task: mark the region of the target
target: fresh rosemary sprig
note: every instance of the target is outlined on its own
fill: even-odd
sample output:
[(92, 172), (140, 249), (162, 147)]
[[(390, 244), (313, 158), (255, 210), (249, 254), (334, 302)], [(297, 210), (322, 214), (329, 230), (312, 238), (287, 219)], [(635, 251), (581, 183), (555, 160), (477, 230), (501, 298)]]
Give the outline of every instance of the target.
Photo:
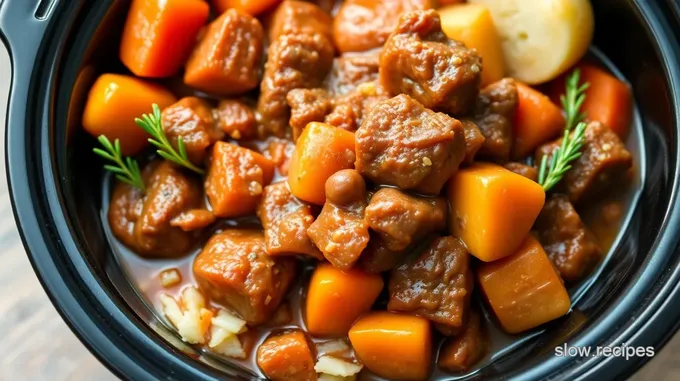
[(582, 153), (581, 149), (584, 143), (586, 124), (580, 121), (576, 126), (572, 134), (565, 128), (564, 135), (561, 146), (554, 150), (548, 168), (548, 155), (544, 155), (541, 161), (539, 169), (538, 182), (546, 192), (556, 185), (562, 178), (567, 171), (572, 168), (570, 163), (580, 157)]
[(580, 75), (580, 69), (574, 69), (572, 73), (566, 78), (566, 84), (565, 93), (560, 96), (561, 103), (566, 115), (566, 121), (565, 130), (570, 131), (586, 117), (580, 110), (586, 96), (585, 92), (588, 88), (590, 84), (587, 82), (579, 85)]
[(99, 135), (98, 140), (104, 149), (94, 148), (93, 152), (98, 155), (107, 160), (114, 162), (117, 165), (111, 165), (107, 164), (103, 167), (114, 174), (118, 180), (129, 184), (145, 192), (145, 187), (137, 161), (130, 157), (123, 157), (120, 142), (117, 138), (113, 144), (105, 135)]
[(585, 117), (584, 113), (580, 110), (586, 96), (585, 91), (590, 86), (588, 82), (579, 85), (580, 75), (580, 70), (576, 69), (565, 79), (565, 94), (561, 95), (560, 98), (566, 117), (566, 123), (564, 129), (564, 135), (561, 146), (553, 152), (549, 164), (548, 161), (548, 155), (544, 155), (540, 163), (538, 181), (546, 192), (556, 185), (562, 178), (567, 171), (572, 168), (570, 163), (581, 156), (581, 149), (585, 140), (585, 133), (586, 125), (583, 121)]
[(157, 153), (165, 159), (187, 168), (199, 174), (204, 174), (204, 170), (194, 165), (188, 158), (185, 145), (182, 137), (178, 137), (177, 142), (177, 150), (172, 146), (164, 132), (161, 123), (161, 111), (157, 104), (152, 104), (152, 114), (145, 114), (140, 118), (136, 118), (135, 122), (149, 134), (153, 137), (148, 139), (149, 142), (158, 148)]

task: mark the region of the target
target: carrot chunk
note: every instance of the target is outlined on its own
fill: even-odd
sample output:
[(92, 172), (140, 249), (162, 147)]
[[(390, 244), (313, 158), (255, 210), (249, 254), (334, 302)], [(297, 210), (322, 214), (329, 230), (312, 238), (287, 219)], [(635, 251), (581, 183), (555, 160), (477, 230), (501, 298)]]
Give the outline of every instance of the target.
[(519, 249), (515, 254), (494, 262), (481, 264), (477, 272), (478, 277), (481, 288), (504, 330), (510, 333), (518, 333), (535, 327), (564, 315), (570, 310), (570, 299), (562, 282), (541, 245), (536, 239), (528, 235)]
[(206, 193), (213, 209), (214, 214), (219, 217), (235, 217), (255, 213), (258, 200), (262, 197), (264, 187), (270, 183), (274, 174), (274, 163), (257, 152), (225, 142), (218, 142), (213, 146), (211, 162), (205, 182)]
[(323, 263), (316, 268), (310, 282), (306, 302), (306, 317), (307, 331), (311, 334), (317, 336), (334, 336), (341, 337), (346, 335), (352, 325), (361, 314), (369, 310), (385, 285), (380, 274), (370, 274), (358, 269), (343, 271), (327, 263)]
[(212, 4), (220, 14), (232, 8), (245, 13), (255, 16), (275, 7), (282, 0), (212, 0)]
[(379, 376), (395, 380), (425, 380), (429, 375), (432, 353), (432, 336), (430, 324), (426, 319), (411, 315), (403, 315), (382, 311), (378, 311), (365, 316), (358, 320), (349, 332), (349, 338), (357, 356), (366, 367)]
[(201, 0), (133, 0), (128, 15), (124, 29), (119, 53), (121, 61), (137, 76), (146, 77), (166, 77), (171, 76), (178, 72), (191, 51), (201, 27), (205, 24), (209, 15), (209, 5)]
[[(580, 70), (580, 83), (588, 82), (590, 87), (585, 91), (586, 97), (581, 109), (587, 120), (601, 122), (612, 130), (624, 141), (627, 137), (632, 119), (633, 101), (630, 86), (606, 71), (594, 65), (585, 63), (577, 66)], [(552, 82), (551, 95), (553, 101), (558, 102), (561, 95), (565, 93), (564, 77), (561, 77)]]
[(314, 357), (305, 336), (303, 332), (295, 331), (271, 337), (265, 340), (258, 349), (257, 354), (257, 363), (267, 378), (273, 381), (313, 381), (317, 380), (317, 375), (314, 369)]
[(565, 121), (560, 108), (545, 95), (530, 87), (516, 81), (518, 97), (518, 105), (515, 113), (513, 134), (514, 136), (514, 142), (511, 156), (515, 159), (523, 158), (531, 154), (540, 145), (556, 137), (564, 127)]
[(451, 218), (450, 225), (453, 236), (460, 238), (475, 257), (486, 262), (493, 261), (514, 254), (533, 225), (544, 204), (545, 194), (540, 185), (527, 178), (512, 172), (498, 165), (481, 163), (459, 170), (450, 181), (448, 185), (448, 195), (451, 207)]
[(353, 133), (324, 123), (313, 122), (308, 124), (297, 141), (295, 150), (291, 159), (288, 177), (288, 181), (292, 194), (305, 201), (323, 206), (326, 200), (325, 193), (325, 181), (336, 172), (343, 169), (350, 169), (354, 167), (355, 157), (354, 148), (355, 142)]
[(162, 87), (130, 76), (115, 74), (102, 74), (91, 87), (85, 107), (82, 122), (84, 129), (90, 134), (94, 136), (104, 135), (112, 141), (119, 138), (123, 154), (128, 156), (138, 153), (147, 146), (149, 135), (135, 123), (135, 118), (152, 111), (152, 104), (156, 103), (162, 109), (176, 102), (175, 96)]

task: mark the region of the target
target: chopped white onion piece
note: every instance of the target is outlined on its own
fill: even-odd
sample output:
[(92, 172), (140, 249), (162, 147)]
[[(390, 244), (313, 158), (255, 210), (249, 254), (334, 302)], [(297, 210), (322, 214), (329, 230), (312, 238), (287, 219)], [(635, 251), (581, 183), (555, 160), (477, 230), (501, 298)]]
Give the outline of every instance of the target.
[(323, 356), (318, 359), (314, 369), (318, 373), (323, 373), (334, 376), (347, 377), (354, 375), (360, 372), (363, 367), (362, 365), (343, 360), (329, 356)]

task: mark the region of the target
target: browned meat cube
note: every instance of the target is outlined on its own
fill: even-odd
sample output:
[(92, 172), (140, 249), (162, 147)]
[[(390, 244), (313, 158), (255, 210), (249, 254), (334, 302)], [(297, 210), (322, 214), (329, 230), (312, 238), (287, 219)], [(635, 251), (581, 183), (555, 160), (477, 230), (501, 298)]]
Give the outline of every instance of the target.
[(286, 255), (305, 254), (316, 258), (323, 259), (321, 252), (314, 245), (307, 234), (307, 230), (314, 220), (311, 207), (295, 198), (290, 192), (286, 182), (279, 183), (270, 185), (264, 188), (264, 193), (257, 206), (257, 214), (264, 229), (267, 252), (270, 255)]
[(295, 149), (295, 143), (287, 139), (283, 139), (272, 137), (268, 139), (268, 143), (263, 153), (265, 157), (271, 160), (275, 165), (278, 170), (280, 175), (287, 176), (292, 155)]
[(274, 12), (268, 33), (269, 40), (274, 41), (284, 34), (321, 34), (332, 41), (332, 19), (329, 13), (328, 13), (315, 4), (307, 2), (292, 0), (286, 0), (279, 5)]
[(387, 308), (391, 311), (411, 313), (421, 316), (430, 320), (453, 331), (459, 330), (464, 324), (474, 283), (472, 273), (469, 267), (470, 261), (470, 254), (460, 240), (450, 236), (435, 239), (426, 250), (421, 253), (415, 260), (401, 265), (391, 272), (389, 284), (390, 299)]
[(468, 320), (462, 333), (454, 338), (448, 339), (442, 346), (438, 361), (439, 367), (449, 372), (464, 372), (468, 370), (485, 356), (488, 346), (488, 336), (479, 312), (473, 307), (470, 312)]
[(466, 119), (462, 119), (461, 122), (463, 126), (465, 133), (465, 140), (466, 146), (464, 162), (467, 164), (472, 164), (477, 153), (480, 149), (484, 143), (485, 139), (480, 130), (477, 126), (472, 120)]
[[(108, 220), (114, 236), (142, 257), (157, 258), (168, 258), (182, 256), (195, 245), (198, 238), (196, 232), (189, 232), (173, 225), (172, 221), (179, 216), (191, 210), (203, 207), (204, 203), (203, 191), (199, 179), (188, 176), (169, 161), (159, 160), (151, 163), (144, 169), (143, 176), (146, 187), (146, 194), (123, 182), (118, 182), (114, 188), (108, 212)], [(203, 227), (196, 225), (196, 229)]]
[(321, 86), (326, 75), (331, 68), (334, 52), (332, 44), (324, 35), (323, 34), (281, 35), (269, 48), (268, 58), (263, 79), (261, 85), (257, 109), (264, 132), (273, 134), (281, 137), (286, 134), (290, 115), (290, 109), (286, 97), (289, 91), (298, 88), (317, 88)]
[(208, 26), (205, 35), (195, 48), (187, 63), (184, 78), (185, 83), (200, 90), (223, 95), (244, 93), (255, 88), (259, 82), (261, 71), (261, 62), (263, 50), (264, 31), (258, 20), (249, 15), (230, 9), (224, 13)]
[(269, 380), (276, 381), (313, 381), (317, 380), (317, 374), (314, 368), (315, 364), (315, 357), (303, 332), (299, 331), (293, 331), (277, 335), (268, 337), (259, 347), (257, 351), (257, 364)]
[[(557, 190), (567, 194), (571, 202), (575, 204), (585, 201), (592, 201), (599, 198), (615, 185), (625, 178), (627, 172), (632, 166), (632, 156), (618, 136), (607, 127), (598, 122), (590, 122), (585, 131), (585, 142), (581, 150), (582, 154), (579, 158), (571, 163), (572, 167), (557, 186)], [(552, 154), (561, 144), (561, 138), (554, 142), (546, 144), (538, 148), (536, 154), (536, 162), (540, 163), (543, 156)]]
[(255, 137), (257, 133), (257, 124), (254, 113), (251, 107), (244, 103), (236, 100), (222, 100), (213, 112), (217, 125), (221, 130), (232, 138), (237, 140), (244, 139), (249, 139)]
[(516, 162), (509, 162), (503, 165), (505, 168), (515, 173), (525, 177), (533, 181), (538, 182), (538, 169), (532, 166)]
[(505, 78), (501, 80), (491, 84), (481, 90), (476, 103), (473, 118), (477, 126), (485, 138), (484, 143), (478, 153), (481, 156), (498, 160), (503, 162), (509, 160), (510, 153), (513, 137), (512, 139), (513, 122), (518, 100), (517, 90), (513, 79), (509, 78)]
[(382, 46), (398, 24), (400, 15), (405, 12), (435, 8), (436, 2), (432, 0), (344, 0), (333, 21), (333, 31), (335, 43), (341, 52), (361, 52)]
[(361, 125), (364, 118), (373, 107), (379, 102), (389, 98), (378, 88), (374, 82), (369, 82), (359, 86), (357, 89), (347, 94), (338, 96), (332, 99), (332, 110), (325, 118), (325, 122), (334, 126), (350, 131), (356, 131)]
[(229, 229), (213, 236), (206, 244), (194, 261), (193, 270), (200, 290), (214, 301), (233, 308), (250, 326), (264, 323), (270, 318), (281, 302), (288, 288), (296, 276), (297, 271), (295, 258), (283, 257), (272, 258), (266, 254), (265, 240), (261, 230)]
[(368, 226), (364, 219), (364, 213), (367, 195), (365, 182), (359, 173), (355, 170), (348, 169), (337, 172), (328, 179), (325, 184), (326, 201), (320, 215), (307, 231), (309, 237), (333, 266), (345, 270), (351, 269), (369, 242), (369, 233)]
[(442, 30), (438, 13), (433, 10), (411, 12), (403, 15), (397, 27), (384, 46), (380, 58), (380, 82), (390, 95), (407, 94), (421, 103), (427, 108), (443, 111), (456, 116), (465, 114), (472, 109), (477, 97), (481, 78), (482, 62), (476, 51), (466, 48), (464, 44), (448, 38)]
[(443, 185), (457, 170), (465, 155), (465, 133), (461, 122), (442, 113), (437, 113), (425, 107), (407, 95), (400, 95), (388, 100), (377, 103), (368, 114), (355, 134), (356, 142), (356, 168), (364, 175), (378, 184), (394, 185), (406, 190), (413, 190), (428, 194), (439, 194)]
[(329, 94), (323, 89), (318, 88), (316, 89), (294, 89), (289, 92), (286, 97), (288, 104), (291, 109), (291, 116), (289, 122), (290, 127), (292, 128), (293, 139), (295, 142), (309, 122), (323, 122), (325, 117), (331, 110), (331, 100)]
[(385, 242), (377, 233), (371, 232), (369, 242), (367, 246), (361, 254), (358, 262), (362, 269), (370, 273), (379, 273), (389, 271), (398, 265), (404, 258), (408, 254), (408, 250), (404, 250), (398, 251), (390, 250)]
[(250, 149), (224, 142), (217, 142), (213, 147), (209, 168), (205, 180), (205, 191), (216, 216), (226, 218), (244, 216), (255, 212), (257, 203), (262, 195), (263, 188), (272, 181), (274, 174), (274, 163), (262, 155)]
[(192, 231), (204, 228), (212, 224), (217, 218), (211, 210), (203, 209), (192, 209), (181, 213), (170, 221), (171, 226), (180, 228), (184, 231)]
[(379, 60), (380, 50), (374, 50), (364, 53), (346, 53), (334, 59), (332, 69), (326, 81), (326, 87), (328, 91), (337, 95), (341, 95), (349, 93), (355, 90), (360, 84), (377, 81), (379, 70)]
[(177, 147), (177, 140), (181, 137), (185, 145), (188, 157), (191, 162), (197, 165), (202, 166), (206, 157), (206, 149), (215, 142), (221, 140), (224, 136), (223, 131), (216, 127), (216, 123), (212, 113), (212, 109), (208, 103), (201, 99), (196, 97), (185, 97), (162, 111), (161, 122), (163, 130), (174, 147)]
[(365, 213), (365, 218), (372, 230), (378, 233), (389, 249), (395, 251), (402, 251), (422, 237), (429, 233), (442, 230), (446, 227), (448, 206), (447, 202), (443, 197), (431, 198), (426, 198), (409, 195), (394, 188), (382, 188), (372, 196)]
[(600, 260), (602, 256), (602, 252), (593, 234), (584, 224), (566, 195), (556, 194), (549, 198), (536, 221), (535, 226), (540, 242), (561, 276), (566, 282), (575, 282), (587, 275)]

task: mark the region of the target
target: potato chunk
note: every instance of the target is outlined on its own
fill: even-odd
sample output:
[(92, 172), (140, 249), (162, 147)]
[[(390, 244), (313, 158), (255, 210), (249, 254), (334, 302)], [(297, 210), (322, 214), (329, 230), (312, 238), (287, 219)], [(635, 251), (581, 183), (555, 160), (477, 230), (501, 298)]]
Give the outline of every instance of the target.
[(448, 195), (451, 207), (451, 217), (450, 226), (453, 236), (458, 237), (463, 241), (474, 256), (485, 262), (493, 261), (514, 254), (533, 225), (544, 204), (545, 194), (540, 185), (527, 178), (494, 164), (475, 164), (459, 171), (448, 184)]
[(504, 330), (509, 333), (518, 333), (535, 327), (564, 315), (570, 310), (570, 298), (559, 276), (553, 267), (547, 255), (538, 241), (529, 235), (525, 240), (519, 250), (513, 255), (498, 261), (482, 264), (477, 271), (481, 288)]
[(502, 0), (472, 0), (468, 2), (486, 6), (490, 11), (501, 38), (508, 75), (527, 84), (539, 84), (555, 78), (572, 66), (585, 54), (593, 37), (594, 23), (593, 11), (589, 0), (556, 0), (534, 1)]

